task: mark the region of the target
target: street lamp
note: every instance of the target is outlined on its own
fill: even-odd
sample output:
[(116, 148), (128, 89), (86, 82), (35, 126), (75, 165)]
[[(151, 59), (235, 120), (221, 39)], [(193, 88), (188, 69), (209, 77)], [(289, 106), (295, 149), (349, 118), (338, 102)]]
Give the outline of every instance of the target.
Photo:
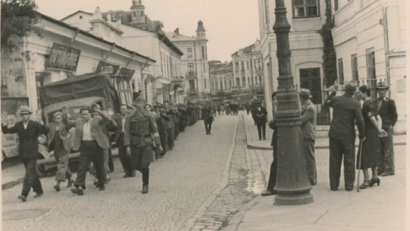
[(287, 12), (284, 4), (284, 0), (276, 0), (276, 6), (275, 11), (276, 19), (273, 29), (276, 35), (277, 47), (277, 54), (279, 70), (278, 85), (278, 92), (276, 96), (278, 102), (276, 115), (278, 131), (278, 141), (277, 145), (278, 157), (277, 182), (274, 189), (277, 193), (275, 200), (275, 205), (292, 205), (307, 204), (313, 202), (313, 196), (310, 194), (311, 186), (306, 173), (306, 164), (302, 149), (301, 114), (301, 108), (298, 95), (296, 91), (291, 73), (290, 60), (291, 53), (289, 47), (289, 36), (290, 26), (287, 20), (286, 14)]

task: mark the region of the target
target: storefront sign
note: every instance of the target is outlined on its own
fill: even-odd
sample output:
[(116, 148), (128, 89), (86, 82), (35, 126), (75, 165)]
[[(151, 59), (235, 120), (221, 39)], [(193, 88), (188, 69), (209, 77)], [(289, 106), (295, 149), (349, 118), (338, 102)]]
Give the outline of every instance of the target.
[(121, 68), (119, 74), (120, 75), (124, 77), (128, 80), (132, 79), (133, 76), (135, 72), (136, 71), (131, 69), (125, 68)]
[(46, 69), (54, 69), (66, 71), (70, 71), (75, 72), (77, 68), (78, 63), (80, 56), (81, 50), (66, 46), (55, 43), (53, 43), (53, 44), (49, 58), (46, 65)]
[(119, 68), (119, 67), (120, 66), (111, 64), (101, 61), (100, 61), (97, 68), (96, 73), (109, 74), (116, 74)]

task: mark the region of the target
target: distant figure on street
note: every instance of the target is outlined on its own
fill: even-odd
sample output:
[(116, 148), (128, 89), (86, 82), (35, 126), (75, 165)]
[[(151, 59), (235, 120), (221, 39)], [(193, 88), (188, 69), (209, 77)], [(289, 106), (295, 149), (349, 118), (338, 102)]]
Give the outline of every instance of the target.
[(38, 138), (40, 135), (44, 135), (45, 131), (44, 126), (37, 122), (30, 120), (30, 116), (32, 113), (28, 106), (22, 106), (19, 113), (22, 121), (18, 122), (15, 124), (7, 124), (7, 120), (2, 122), (2, 130), (3, 134), (12, 134), (17, 133), (19, 137), (19, 155), (25, 167), (26, 171), (23, 183), (23, 188), (21, 194), (17, 197), (24, 202), (26, 201), (29, 193), (31, 189), (36, 193), (35, 198), (39, 197), (43, 195), (43, 189), (39, 177), (36, 172), (38, 155)]
[(63, 112), (58, 111), (53, 114), (54, 123), (52, 123), (48, 126), (45, 127), (48, 131), (48, 152), (54, 151), (54, 156), (56, 160), (57, 164), (57, 171), (55, 179), (57, 184), (53, 187), (57, 192), (60, 191), (60, 183), (68, 179), (68, 183), (67, 187), (71, 187), (73, 180), (71, 179), (72, 175), (69, 166), (69, 158), (68, 154), (72, 147), (71, 136), (70, 132), (62, 121)]
[(149, 177), (149, 165), (153, 160), (153, 154), (152, 156), (153, 148), (153, 144), (154, 140), (157, 147), (160, 148), (160, 140), (155, 120), (144, 108), (145, 101), (142, 97), (138, 97), (135, 101), (136, 107), (136, 111), (131, 115), (127, 117), (125, 127), (125, 134), (124, 145), (126, 146), (126, 150), (127, 154), (131, 156), (131, 162), (134, 168), (142, 173), (142, 181), (143, 185), (142, 190), (142, 194), (148, 193)]
[(330, 126), (329, 135), (329, 142), (330, 156), (329, 165), (330, 189), (333, 191), (337, 191), (339, 186), (342, 158), (344, 161), (344, 171), (345, 187), (346, 191), (352, 191), (354, 186), (355, 176), (355, 132), (354, 125), (357, 125), (359, 133), (359, 137), (361, 141), (365, 141), (364, 124), (363, 117), (361, 113), (360, 103), (353, 98), (353, 96), (356, 91), (356, 81), (352, 81), (345, 84), (344, 89), (345, 93), (341, 96), (335, 96), (337, 92), (332, 92), (328, 99), (326, 100), (325, 104), (333, 108), (333, 118)]
[(122, 166), (125, 173), (122, 178), (136, 177), (136, 173), (131, 164), (130, 158), (126, 153), (126, 148), (124, 145), (124, 139), (125, 125), (126, 119), (128, 115), (127, 110), (127, 106), (125, 105), (121, 105), (120, 108), (120, 116), (114, 117), (114, 119), (117, 125), (115, 132), (114, 140), (116, 143), (118, 148), (119, 158)]
[[(366, 86), (364, 85), (359, 88), (360, 96), (364, 101), (361, 110), (365, 125), (365, 136), (366, 138), (362, 144), (362, 150), (359, 149), (359, 153), (361, 152), (361, 158), (359, 161), (359, 154), (357, 159), (361, 166), (357, 165), (357, 169), (362, 170), (364, 175), (364, 180), (359, 189), (365, 189), (370, 186), (371, 187), (375, 184), (380, 184), (380, 180), (377, 174), (377, 168), (381, 153), (381, 146), (380, 137), (387, 137), (387, 132), (382, 129), (381, 120), (378, 116), (378, 112), (376, 102), (371, 99), (371, 90)], [(370, 178), (368, 170), (370, 167), (372, 170), (372, 178)]]
[(212, 123), (214, 119), (211, 106), (208, 104), (209, 105), (205, 105), (202, 109), (202, 114), (204, 121), (204, 123), (206, 131), (206, 135), (211, 134)]
[(381, 157), (378, 171), (380, 176), (389, 176), (395, 174), (394, 159), (393, 133), (393, 128), (397, 121), (398, 117), (395, 101), (385, 96), (389, 88), (384, 82), (379, 82), (376, 88), (377, 93), (378, 97), (377, 102), (378, 113), (381, 118), (382, 122), (382, 129), (387, 132), (387, 137), (381, 137)]
[(260, 102), (258, 102), (255, 109), (252, 112), (252, 116), (257, 127), (258, 132), (259, 140), (266, 140), (266, 128), (267, 116), (267, 112), (265, 108), (263, 107), (262, 106)]
[(172, 109), (170, 108), (169, 101), (164, 101), (164, 106), (165, 114), (169, 119), (168, 121), (164, 121), (164, 127), (166, 131), (166, 133), (165, 133), (168, 146), (168, 151), (172, 151), (174, 144), (175, 136), (174, 138), (175, 133), (174, 132), (174, 128), (175, 124), (173, 116), (174, 113)]
[(305, 155), (307, 171), (309, 181), (312, 186), (317, 184), (317, 175), (315, 157), (315, 148), (314, 148), (316, 136), (316, 131), (317, 109), (313, 104), (310, 99), (311, 97), (309, 89), (301, 88), (299, 95), (301, 100), (302, 108), (302, 113), (301, 117), (302, 125), (303, 138), (302, 142), (304, 155)]
[(76, 130), (74, 142), (73, 150), (80, 150), (79, 163), (79, 168), (76, 179), (74, 183), (75, 188), (70, 190), (73, 193), (79, 195), (83, 195), (83, 191), (86, 187), (85, 183), (87, 171), (89, 170), (90, 162), (92, 162), (96, 171), (98, 181), (96, 185), (100, 190), (105, 190), (106, 174), (104, 166), (104, 149), (108, 149), (110, 147), (109, 140), (102, 130), (102, 126), (107, 123), (110, 119), (106, 112), (96, 111), (100, 116), (91, 117), (92, 109), (85, 107), (80, 109), (81, 117), (74, 120), (68, 120), (65, 112), (63, 115), (63, 122), (68, 130), (74, 126)]
[(278, 129), (276, 125), (276, 116), (275, 116), (277, 109), (277, 103), (276, 96), (277, 92), (273, 92), (271, 97), (272, 99), (273, 114), (273, 118), (274, 119), (269, 122), (269, 127), (274, 130), (273, 131), (271, 143), (271, 145), (273, 148), (273, 160), (271, 164), (267, 189), (266, 191), (262, 192), (261, 196), (267, 196), (276, 195), (277, 193), (274, 189), (276, 185), (277, 177), (277, 167), (278, 161), (277, 157), (278, 155), (277, 151)]

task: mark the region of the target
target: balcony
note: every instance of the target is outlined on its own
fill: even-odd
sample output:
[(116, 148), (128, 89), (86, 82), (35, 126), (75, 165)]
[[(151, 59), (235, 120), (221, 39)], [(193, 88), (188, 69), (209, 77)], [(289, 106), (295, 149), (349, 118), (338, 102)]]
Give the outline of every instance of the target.
[(187, 72), (185, 77), (188, 78), (197, 78), (197, 72), (193, 71), (188, 71), (190, 72)]
[(188, 96), (197, 96), (198, 94), (198, 90), (196, 89), (189, 89), (187, 93), (188, 93)]

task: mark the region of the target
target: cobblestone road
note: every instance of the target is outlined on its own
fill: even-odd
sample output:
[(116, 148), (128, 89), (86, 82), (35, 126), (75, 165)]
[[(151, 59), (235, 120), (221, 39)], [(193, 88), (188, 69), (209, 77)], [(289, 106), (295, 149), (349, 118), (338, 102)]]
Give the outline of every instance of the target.
[[(238, 117), (234, 116), (218, 116), (213, 124), (212, 135), (205, 135), (203, 122), (199, 121), (192, 127), (187, 127), (186, 131), (179, 136), (174, 149), (158, 162), (154, 162), (151, 166), (150, 192), (146, 195), (141, 195), (141, 174), (137, 174), (137, 178), (122, 179), (123, 172), (118, 159), (115, 159), (115, 172), (110, 174), (111, 180), (103, 192), (98, 191), (92, 185), (92, 177), (87, 178), (87, 189), (84, 196), (75, 196), (68, 189), (64, 188), (58, 194), (52, 187), (55, 183), (52, 177), (41, 179), (46, 194), (41, 198), (33, 199), (33, 193), (30, 194), (27, 202), (23, 203), (17, 199), (21, 189), (21, 184), (3, 191), (3, 230), (28, 230), (32, 231), (59, 230), (179, 230), (194, 214), (198, 214), (199, 208), (217, 192), (226, 174), (225, 166), (231, 153), (233, 139)], [(230, 202), (226, 201), (225, 206), (229, 206)], [(242, 184), (247, 184), (242, 179)]]

